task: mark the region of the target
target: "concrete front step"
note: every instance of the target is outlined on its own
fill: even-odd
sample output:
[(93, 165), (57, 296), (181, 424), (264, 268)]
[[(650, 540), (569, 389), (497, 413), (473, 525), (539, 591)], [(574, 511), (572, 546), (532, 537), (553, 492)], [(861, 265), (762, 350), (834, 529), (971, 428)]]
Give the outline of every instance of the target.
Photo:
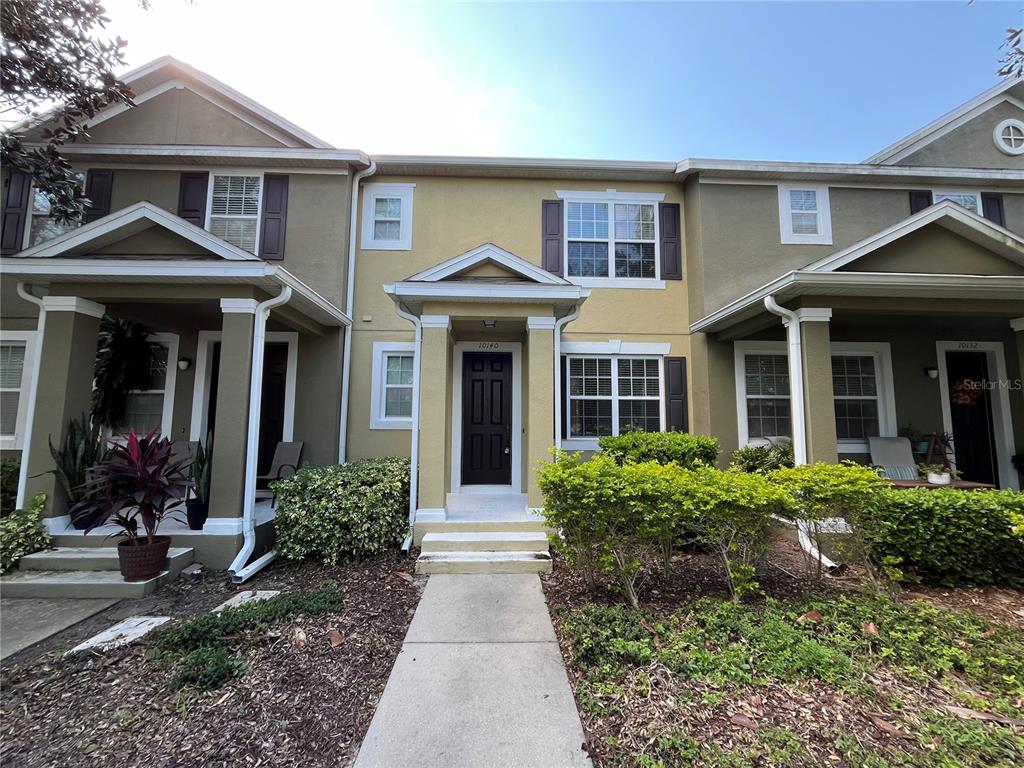
[(140, 598), (152, 593), (160, 586), (175, 577), (166, 570), (157, 576), (142, 582), (125, 582), (119, 571), (104, 570), (100, 571), (44, 571), (28, 570), (18, 572), (0, 579), (0, 596), (7, 598)]
[(548, 542), (546, 533), (538, 531), (499, 531), (491, 532), (470, 531), (466, 532), (446, 532), (426, 534), (421, 541), (422, 552), (467, 551), (486, 552), (527, 551), (548, 552)]
[(483, 533), (510, 532), (537, 532), (546, 534), (548, 530), (541, 519), (485, 520), (467, 520), (450, 520), (435, 522), (426, 522), (416, 521), (414, 528), (414, 544), (420, 545), (425, 535), (431, 533), (478, 532)]
[[(20, 571), (118, 571), (119, 565), (116, 547), (63, 547), (31, 554), (22, 558), (18, 567)], [(168, 570), (175, 574), (193, 562), (193, 548), (170, 548), (168, 555)]]
[(504, 551), (498, 552), (460, 551), (422, 552), (416, 563), (416, 572), (424, 574), (453, 573), (469, 574), (482, 573), (546, 573), (551, 571), (551, 558), (547, 552), (531, 551)]

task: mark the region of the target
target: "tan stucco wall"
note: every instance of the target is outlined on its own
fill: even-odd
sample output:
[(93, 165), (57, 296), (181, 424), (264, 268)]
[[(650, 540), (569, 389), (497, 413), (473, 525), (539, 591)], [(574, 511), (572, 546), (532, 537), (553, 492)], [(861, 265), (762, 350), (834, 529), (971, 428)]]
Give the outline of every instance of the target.
[(1024, 110), (1008, 102), (1003, 102), (930, 143), (899, 161), (899, 165), (919, 165), (923, 166), (1015, 169), (1024, 170), (1024, 155), (1010, 156), (1000, 151), (993, 141), (993, 130), (1000, 121), (1010, 118), (1024, 119)]
[(328, 329), (323, 336), (299, 335), (294, 432), (295, 439), (304, 442), (302, 462), (319, 466), (337, 463), (339, 445), (341, 380), (343, 331), (339, 329)]
[[(842, 268), (843, 271), (932, 273), (986, 275), (1024, 275), (1024, 266), (997, 255), (974, 243), (937, 225), (932, 225), (908, 235)], [(1024, 261), (1024, 248), (1019, 257)]]
[(94, 143), (111, 144), (164, 144), (228, 146), (279, 147), (285, 145), (188, 89), (173, 89), (147, 100), (131, 110), (126, 111), (90, 128), (91, 139)]

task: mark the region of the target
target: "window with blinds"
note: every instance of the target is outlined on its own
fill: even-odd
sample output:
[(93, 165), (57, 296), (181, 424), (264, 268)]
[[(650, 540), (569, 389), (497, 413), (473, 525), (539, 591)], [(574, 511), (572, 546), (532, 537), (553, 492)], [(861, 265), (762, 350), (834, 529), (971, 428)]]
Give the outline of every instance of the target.
[(579, 201), (568, 201), (566, 210), (568, 275), (574, 277), (657, 278), (656, 229), (655, 221), (656, 203), (622, 203)]
[(787, 356), (783, 354), (758, 354), (745, 354), (744, 361), (744, 379), (746, 399), (747, 438), (760, 438), (791, 435), (790, 382)]
[(22, 398), (22, 385), (26, 354), (26, 344), (19, 342), (0, 342), (0, 437), (12, 438), (16, 437)]
[(569, 356), (568, 361), (568, 436), (572, 438), (588, 438), (622, 434), (632, 431), (660, 432), (662, 422), (661, 367), (660, 358), (590, 357)]
[(828, 188), (823, 186), (780, 185), (778, 190), (781, 242), (789, 244), (831, 244), (832, 240)]
[(258, 236), (262, 186), (262, 177), (255, 175), (215, 175), (212, 180), (209, 212), (208, 231), (244, 250), (255, 253)]
[(125, 418), (117, 431), (122, 434), (126, 434), (133, 429), (138, 435), (145, 435), (153, 429), (162, 427), (166, 390), (168, 358), (169, 351), (167, 345), (158, 345), (152, 370), (149, 388), (144, 390), (132, 390), (127, 394)]

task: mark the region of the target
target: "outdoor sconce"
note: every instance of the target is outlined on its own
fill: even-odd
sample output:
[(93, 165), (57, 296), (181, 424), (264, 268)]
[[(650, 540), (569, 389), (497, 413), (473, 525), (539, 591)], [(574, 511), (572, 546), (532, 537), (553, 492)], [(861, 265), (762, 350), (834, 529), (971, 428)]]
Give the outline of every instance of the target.
[(484, 327), (488, 329), (493, 329), (496, 325), (496, 321), (493, 319), (484, 319), (483, 322)]
[(923, 369), (926, 376), (933, 380), (938, 378), (938, 369), (934, 367), (927, 367)]
[(188, 370), (192, 362), (190, 358), (182, 356), (178, 359), (177, 364), (179, 370), (184, 371)]

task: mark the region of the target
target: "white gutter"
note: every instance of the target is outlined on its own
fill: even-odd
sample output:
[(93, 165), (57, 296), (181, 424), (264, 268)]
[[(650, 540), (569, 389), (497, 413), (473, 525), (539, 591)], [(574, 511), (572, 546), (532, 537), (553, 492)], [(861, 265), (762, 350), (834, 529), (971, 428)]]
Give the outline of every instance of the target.
[[(772, 294), (764, 297), (764, 306), (770, 312), (782, 318), (787, 334), (793, 448), (794, 452), (794, 462), (797, 466), (808, 464), (807, 448), (801, 329), (797, 313), (779, 305)], [(827, 570), (836, 568), (837, 564), (825, 556), (814, 544), (809, 535), (809, 526), (800, 520), (797, 525), (799, 543), (808, 556), (817, 561)]]
[(556, 321), (554, 329), (554, 368), (555, 390), (554, 428), (555, 438), (555, 447), (561, 449), (562, 433), (561, 425), (562, 415), (562, 387), (561, 344), (561, 332), (566, 325), (578, 318), (581, 310), (580, 304), (576, 304), (571, 312)]
[(403, 542), (402, 549), (406, 551), (411, 547), (418, 497), (418, 444), (419, 430), (422, 328), (420, 318), (402, 309), (401, 305), (396, 303), (395, 310), (397, 315), (413, 323), (415, 331), (414, 352), (414, 367), (411, 422), (410, 475), (409, 502), (408, 516), (410, 533)]
[[(353, 176), (349, 224), (349, 244), (346, 280), (346, 302), (345, 313), (351, 320), (354, 304), (356, 257), (356, 245), (360, 182), (374, 173), (377, 167), (375, 162), (371, 161), (369, 167)], [(345, 463), (347, 459), (347, 431), (351, 374), (350, 367), (352, 343), (352, 325), (345, 329), (343, 348), (343, 360), (341, 406), (339, 433), (338, 463)]]
[(243, 491), (243, 516), (242, 521), (243, 545), (228, 569), (234, 583), (241, 583), (270, 562), (277, 556), (273, 550), (247, 566), (246, 564), (254, 549), (256, 540), (254, 518), (259, 423), (262, 398), (262, 380), (265, 352), (266, 324), (271, 310), (288, 302), (292, 294), (291, 286), (283, 286), (279, 294), (258, 304), (255, 309), (254, 320), (252, 362), (249, 396), (245, 472)]
[(22, 444), (17, 493), (15, 508), (20, 510), (25, 508), (29, 458), (39, 378), (46, 314), (42, 300), (29, 292), (26, 287), (25, 283), (19, 281), (16, 285), (16, 290), (19, 297), (28, 302), (37, 306), (38, 310), (37, 330), (33, 358), (30, 362), (32, 372)]

